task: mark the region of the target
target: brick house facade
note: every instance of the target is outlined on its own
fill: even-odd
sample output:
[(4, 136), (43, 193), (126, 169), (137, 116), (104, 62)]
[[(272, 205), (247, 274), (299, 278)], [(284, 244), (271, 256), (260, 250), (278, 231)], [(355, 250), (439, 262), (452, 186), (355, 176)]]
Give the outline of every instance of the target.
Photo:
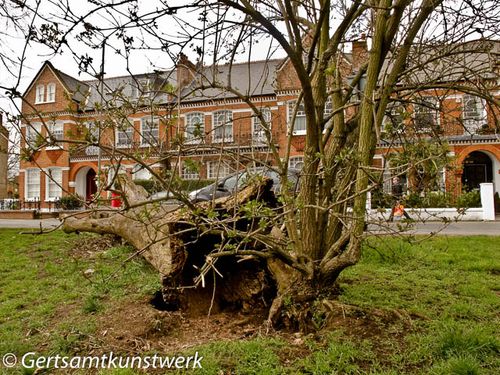
[[(170, 167), (186, 179), (213, 179), (242, 168), (254, 159), (269, 163), (272, 150), (254, 112), (242, 98), (227, 90), (210, 88), (199, 91), (198, 87), (226, 78), (229, 66), (206, 67), (201, 72), (183, 55), (174, 70), (132, 76), (107, 78), (102, 81), (80, 81), (58, 70), (49, 61), (44, 64), (25, 92), (22, 108), (23, 119), (21, 148), (29, 150), (21, 157), (19, 183), (20, 196), (23, 201), (40, 200), (42, 209), (50, 208), (54, 201), (67, 194), (77, 194), (88, 201), (97, 190), (96, 181), (99, 175), (103, 181), (112, 175), (119, 161), (124, 172), (136, 178), (148, 179), (151, 172), (165, 168), (165, 160), (170, 157)], [(419, 125), (417, 120), (433, 121), (450, 147), (450, 155), (454, 155), (457, 168), (443, 174), (447, 191), (459, 193), (463, 187), (487, 181), (495, 182), (495, 191), (500, 191), (500, 138), (494, 130), (499, 125), (491, 108), (462, 93), (433, 91), (423, 95), (424, 99), (438, 97), (439, 112), (434, 113), (425, 106), (411, 105), (404, 110), (412, 112), (411, 119), (400, 120), (406, 130), (424, 137), (422, 129), (407, 130), (409, 122)], [(268, 60), (232, 65), (232, 85), (256, 106), (270, 124), (271, 142), (281, 158), (285, 157), (290, 114), (299, 93), (295, 72), (288, 60)], [(305, 133), (305, 118), (298, 110), (290, 150), (290, 166), (301, 167)], [(342, 66), (345, 75), (354, 74), (367, 55), (366, 41), (354, 43), (352, 54), (345, 54)], [(396, 143), (386, 143), (380, 139), (373, 165), (388, 169), (387, 155), (401, 147)], [(492, 73), (489, 86), (493, 95), (499, 97), (499, 44), (494, 42)], [(131, 157), (121, 157), (121, 152), (131, 152), (147, 161), (151, 171), (140, 167)], [(226, 168), (218, 163), (221, 148), (233, 155)], [(197, 172), (184, 168), (185, 159), (195, 160), (201, 166)], [(103, 150), (78, 140), (94, 141), (98, 131)], [(178, 151), (182, 143), (180, 157)]]

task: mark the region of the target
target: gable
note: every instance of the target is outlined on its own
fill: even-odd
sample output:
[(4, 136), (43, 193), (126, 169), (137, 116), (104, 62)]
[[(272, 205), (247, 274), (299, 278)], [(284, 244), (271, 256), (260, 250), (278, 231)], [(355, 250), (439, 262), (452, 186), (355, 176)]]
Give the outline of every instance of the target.
[[(45, 64), (32, 82), (23, 96), (23, 113), (30, 112), (41, 111), (39, 112), (59, 111), (67, 109), (70, 104), (70, 94), (63, 83), (50, 67)], [(43, 87), (43, 99), (39, 100), (37, 97), (37, 87)]]

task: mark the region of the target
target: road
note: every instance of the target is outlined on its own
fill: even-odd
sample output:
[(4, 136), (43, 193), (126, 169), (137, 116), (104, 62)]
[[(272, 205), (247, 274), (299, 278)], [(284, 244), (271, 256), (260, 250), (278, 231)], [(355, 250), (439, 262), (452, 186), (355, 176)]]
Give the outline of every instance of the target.
[[(454, 222), (446, 226), (442, 223), (438, 222), (415, 223), (407, 233), (412, 234), (426, 234), (439, 232), (439, 234), (448, 235), (485, 235), (500, 236), (500, 220), (492, 222), (483, 222), (479, 221), (471, 222)], [(43, 229), (49, 229), (59, 225), (59, 220), (55, 219), (33, 220), (23, 220), (19, 219), (15, 220), (0, 219), (0, 228), (28, 228), (39, 229), (41, 222)], [(375, 226), (369, 226), (370, 231), (383, 231), (385, 230)], [(394, 230), (397, 229), (397, 224), (391, 223), (390, 228)]]

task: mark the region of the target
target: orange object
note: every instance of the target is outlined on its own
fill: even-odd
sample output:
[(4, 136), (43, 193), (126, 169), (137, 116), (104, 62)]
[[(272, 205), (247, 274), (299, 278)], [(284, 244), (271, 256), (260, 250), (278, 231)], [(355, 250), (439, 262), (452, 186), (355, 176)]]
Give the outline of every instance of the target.
[(400, 204), (400, 205), (395, 206), (394, 211), (394, 216), (400, 217), (398, 216), (403, 216), (404, 212), (404, 206)]
[(111, 207), (116, 208), (120, 208), (122, 203), (121, 201), (120, 194), (116, 192), (112, 192), (111, 195)]

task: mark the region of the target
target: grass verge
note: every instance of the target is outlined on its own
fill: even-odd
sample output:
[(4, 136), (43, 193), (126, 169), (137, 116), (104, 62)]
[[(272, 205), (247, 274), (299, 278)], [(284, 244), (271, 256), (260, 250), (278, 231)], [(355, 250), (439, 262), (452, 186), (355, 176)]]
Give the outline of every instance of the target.
[[(498, 315), (499, 307), (500, 241), (493, 237), (437, 237), (423, 243), (411, 244), (398, 238), (370, 238), (365, 245), (362, 261), (342, 274), (339, 282), (341, 303), (358, 306), (362, 313), (332, 320), (329, 326), (317, 334), (308, 336), (280, 333), (266, 336), (255, 332), (246, 339), (217, 339), (205, 344), (196, 338), (196, 332), (208, 329), (201, 320), (190, 330), (191, 338), (180, 337), (180, 331), (193, 322), (166, 323), (167, 312), (160, 315), (151, 312), (147, 301), (159, 286), (157, 274), (139, 258), (123, 264), (131, 250), (124, 245), (97, 251), (85, 251), (75, 246), (76, 236), (56, 232), (42, 237), (21, 235), (15, 230), (0, 230), (0, 354), (10, 352), (18, 354), (34, 351), (41, 355), (84, 355), (106, 351), (128, 354), (158, 353), (164, 355), (179, 353), (191, 354), (197, 351), (203, 356), (203, 369), (186, 373), (207, 374), (494, 374), (500, 373)], [(128, 370), (102, 370), (99, 374), (129, 374), (142, 373)], [(11, 370), (0, 367), (0, 373), (12, 374), (31, 373), (18, 368)], [(167, 346), (167, 338), (175, 344)]]

